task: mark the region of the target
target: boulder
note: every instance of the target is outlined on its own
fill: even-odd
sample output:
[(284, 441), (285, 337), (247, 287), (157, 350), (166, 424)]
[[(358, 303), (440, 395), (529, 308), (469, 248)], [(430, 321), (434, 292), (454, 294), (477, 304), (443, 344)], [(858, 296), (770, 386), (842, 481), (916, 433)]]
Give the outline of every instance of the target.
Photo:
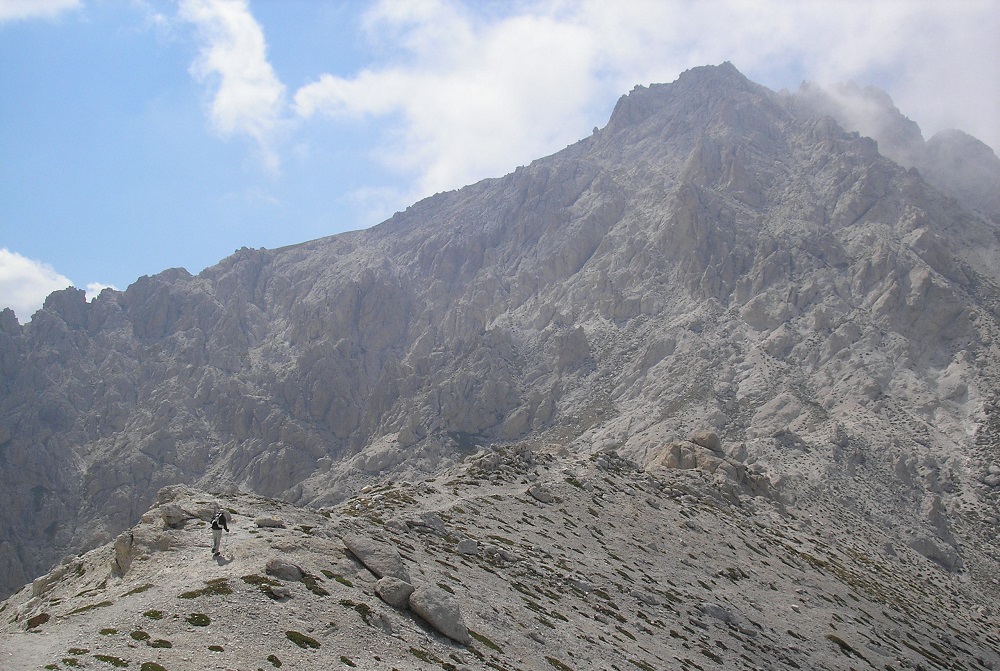
[(409, 599), (415, 588), (409, 583), (392, 576), (384, 576), (377, 581), (375, 587), (375, 592), (377, 596), (389, 605), (399, 609), (404, 609), (408, 608)]
[(348, 550), (370, 571), (377, 577), (392, 576), (409, 583), (410, 577), (396, 548), (387, 543), (379, 542), (359, 534), (347, 534), (341, 538)]
[(467, 538), (460, 541), (456, 546), (456, 550), (459, 554), (466, 555), (474, 555), (478, 553), (479, 549), (479, 545), (477, 541), (473, 539)]
[(124, 576), (128, 570), (134, 557), (134, 549), (135, 541), (133, 532), (127, 531), (119, 535), (114, 542), (114, 550), (115, 556), (112, 562), (112, 574), (118, 577)]
[(469, 631), (463, 619), (458, 601), (449, 593), (437, 586), (420, 586), (409, 596), (409, 607), (421, 617), (438, 632), (459, 643), (467, 645), (472, 641)]
[(555, 501), (555, 497), (547, 487), (539, 483), (535, 483), (528, 488), (527, 493), (533, 498), (541, 503), (548, 504)]
[(173, 503), (169, 503), (160, 507), (160, 512), (165, 526), (169, 528), (176, 529), (182, 528), (187, 520), (192, 518), (193, 516), (186, 512), (180, 505)]
[(708, 430), (702, 430), (694, 433), (691, 437), (691, 442), (695, 444), (708, 449), (722, 456), (723, 452), (720, 438), (716, 433)]
[(267, 561), (266, 568), (266, 573), (277, 578), (282, 580), (296, 582), (302, 580), (305, 574), (301, 567), (282, 558), (274, 557)]
[(274, 516), (263, 516), (256, 519), (255, 523), (258, 528), (286, 528), (286, 525), (284, 521)]

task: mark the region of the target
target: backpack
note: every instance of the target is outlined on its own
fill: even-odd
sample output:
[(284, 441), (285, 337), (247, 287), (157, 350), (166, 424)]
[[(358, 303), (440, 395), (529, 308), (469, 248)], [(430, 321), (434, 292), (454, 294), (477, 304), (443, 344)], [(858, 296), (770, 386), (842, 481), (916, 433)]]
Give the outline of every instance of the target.
[(212, 529), (218, 529), (223, 528), (224, 520), (224, 512), (220, 510), (212, 520), (211, 525)]

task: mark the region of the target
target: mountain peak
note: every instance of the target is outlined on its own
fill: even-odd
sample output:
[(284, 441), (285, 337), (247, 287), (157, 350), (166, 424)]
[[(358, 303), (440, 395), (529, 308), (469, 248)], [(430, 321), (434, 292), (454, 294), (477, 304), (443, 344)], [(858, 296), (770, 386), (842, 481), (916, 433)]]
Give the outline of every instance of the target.
[(704, 107), (708, 101), (754, 89), (758, 87), (747, 79), (733, 64), (727, 61), (719, 65), (698, 66), (685, 71), (674, 82), (667, 84), (637, 85), (629, 94), (621, 96), (606, 127), (613, 133), (626, 127), (638, 125), (658, 112), (664, 110), (673, 111), (682, 106), (695, 110)]

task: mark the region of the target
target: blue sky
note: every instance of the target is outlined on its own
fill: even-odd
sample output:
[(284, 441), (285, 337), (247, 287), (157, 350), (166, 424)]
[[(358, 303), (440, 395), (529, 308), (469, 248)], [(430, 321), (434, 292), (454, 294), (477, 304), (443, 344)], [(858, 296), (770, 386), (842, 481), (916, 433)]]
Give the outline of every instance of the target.
[(93, 293), (105, 285), (123, 289), (140, 277), (178, 266), (196, 273), (244, 246), (272, 248), (373, 225), (422, 197), (511, 171), (580, 139), (605, 122), (618, 97), (638, 84), (673, 81), (686, 68), (730, 60), (750, 78), (774, 89), (795, 89), (804, 80), (833, 84), (849, 80), (883, 87), (928, 136), (954, 126), (1000, 148), (1000, 4), (992, 0), (923, 1), (641, 0), (380, 1), (241, 0), (0, 0), (0, 307), (11, 306), (25, 323), (49, 292), (72, 284)]

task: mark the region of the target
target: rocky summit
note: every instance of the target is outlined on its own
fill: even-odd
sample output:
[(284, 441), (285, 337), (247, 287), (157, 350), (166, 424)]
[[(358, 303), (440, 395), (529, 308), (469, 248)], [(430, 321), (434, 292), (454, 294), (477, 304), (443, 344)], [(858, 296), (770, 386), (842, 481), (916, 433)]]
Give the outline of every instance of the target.
[[(11, 668), (295, 668), (703, 669), (708, 668), (996, 668), (1000, 643), (1000, 521), (1000, 161), (989, 147), (957, 130), (927, 139), (882, 91), (853, 87), (775, 92), (753, 83), (729, 63), (686, 71), (673, 83), (637, 88), (619, 100), (606, 126), (574, 145), (505, 176), (425, 199), (374, 228), (273, 250), (242, 250), (196, 276), (175, 268), (87, 302), (79, 289), (57, 292), (23, 325), (9, 309), (0, 314), (0, 596), (0, 665)], [(212, 559), (206, 523), (218, 506), (233, 518), (221, 558)]]

